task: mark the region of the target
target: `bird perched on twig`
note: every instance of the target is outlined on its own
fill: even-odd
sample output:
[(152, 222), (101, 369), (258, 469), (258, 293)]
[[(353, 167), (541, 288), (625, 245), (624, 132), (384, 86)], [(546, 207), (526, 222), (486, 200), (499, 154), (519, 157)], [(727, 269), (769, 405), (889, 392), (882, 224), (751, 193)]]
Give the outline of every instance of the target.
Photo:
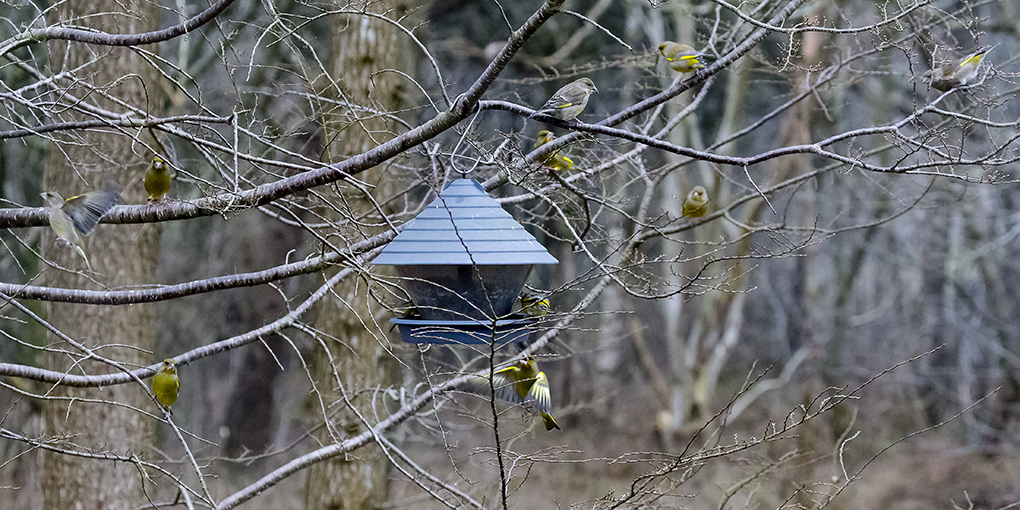
[[(573, 168), (573, 163), (571, 159), (565, 156), (561, 156), (558, 151), (544, 157), (542, 161), (543, 166), (550, 168), (557, 171), (568, 171)], [(552, 141), (555, 137), (551, 131), (543, 130), (538, 133), (532, 150), (536, 150), (543, 145)]]
[(540, 371), (534, 357), (527, 355), (511, 366), (497, 371), (493, 375), (493, 385), (496, 397), (515, 403), (533, 403), (542, 417), (546, 430), (561, 429), (549, 413), (551, 406), (551, 398), (548, 379), (544, 372)]
[(666, 59), (669, 66), (674, 70), (683, 73), (688, 73), (705, 67), (702, 54), (699, 53), (691, 46), (670, 41), (666, 41), (658, 46), (659, 51)]
[(154, 376), (152, 384), (153, 391), (159, 403), (163, 405), (168, 413), (172, 415), (171, 405), (177, 400), (180, 386), (177, 371), (177, 363), (172, 359), (168, 358), (162, 361), (161, 367)]
[(558, 119), (566, 121), (574, 120), (585, 108), (592, 93), (599, 92), (591, 79), (585, 77), (574, 81), (560, 88), (542, 107), (536, 114), (546, 114)]
[(170, 190), (171, 184), (171, 178), (169, 166), (160, 156), (156, 155), (148, 167), (144, 175), (144, 188), (149, 195), (148, 199), (148, 203), (157, 202)]
[(88, 269), (92, 270), (90, 263), (84, 251), (82, 237), (88, 235), (95, 227), (102, 216), (122, 200), (117, 189), (112, 186), (102, 190), (95, 191), (72, 197), (65, 200), (56, 192), (45, 192), (41, 194), (48, 210), (47, 212), (51, 228), (57, 236), (57, 245), (68, 245), (74, 248), (86, 262)]
[(706, 189), (699, 185), (693, 188), (686, 196), (682, 204), (682, 217), (699, 217), (704, 216), (707, 211), (707, 205), (709, 201)]
[(937, 90), (944, 92), (966, 84), (977, 76), (980, 65), (985, 55), (996, 46), (992, 46), (973, 53), (957, 61), (948, 62), (925, 72), (923, 80)]

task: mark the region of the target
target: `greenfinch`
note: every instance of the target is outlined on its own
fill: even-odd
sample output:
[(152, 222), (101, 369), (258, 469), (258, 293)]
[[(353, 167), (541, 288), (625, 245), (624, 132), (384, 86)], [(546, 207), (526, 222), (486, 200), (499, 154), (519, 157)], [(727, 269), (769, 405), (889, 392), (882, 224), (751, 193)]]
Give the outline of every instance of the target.
[(692, 47), (685, 44), (679, 44), (675, 42), (667, 41), (659, 45), (658, 50), (666, 59), (669, 66), (674, 70), (683, 73), (688, 73), (700, 69), (705, 68), (703, 61), (703, 56)]
[[(417, 308), (412, 302), (407, 302), (404, 307), (400, 319), (405, 320), (422, 320), (422, 316)], [(397, 325), (395, 322), (391, 327), (389, 331), (392, 332)]]
[(700, 185), (694, 187), (687, 195), (682, 204), (682, 216), (687, 217), (699, 217), (704, 216), (707, 211), (707, 205), (709, 201), (706, 189)]
[[(565, 156), (561, 156), (558, 151), (554, 153), (546, 156), (542, 160), (542, 165), (557, 171), (568, 171), (573, 168), (573, 163), (571, 159)], [(533, 150), (536, 150), (543, 145), (552, 141), (555, 137), (552, 132), (545, 130), (541, 130), (538, 134), (534, 144)]]
[(74, 248), (86, 262), (88, 269), (92, 270), (90, 263), (84, 251), (82, 237), (88, 235), (95, 227), (102, 216), (122, 200), (116, 188), (110, 188), (91, 192), (69, 198), (65, 201), (57, 192), (45, 192), (41, 194), (48, 210), (48, 216), (51, 228), (57, 236), (57, 245), (68, 245)]
[(171, 405), (177, 400), (180, 386), (176, 362), (172, 359), (166, 358), (162, 363), (161, 367), (153, 377), (152, 388), (155, 395), (160, 404), (164, 406), (169, 414), (172, 414)]
[(536, 114), (546, 114), (558, 119), (566, 121), (574, 120), (585, 108), (592, 93), (599, 92), (591, 79), (585, 77), (574, 81), (560, 88), (541, 108)]
[(548, 378), (538, 367), (534, 357), (527, 355), (511, 366), (497, 371), (493, 374), (493, 386), (496, 390), (496, 396), (513, 403), (533, 403), (541, 415), (545, 426), (547, 430), (561, 429), (549, 413), (551, 406), (551, 399)]
[(149, 195), (148, 199), (149, 203), (157, 202), (170, 190), (171, 182), (171, 177), (168, 164), (160, 156), (156, 155), (148, 167), (144, 175), (144, 188)]
[(966, 84), (977, 76), (980, 65), (984, 57), (994, 46), (980, 50), (957, 61), (950, 62), (925, 72), (924, 81), (939, 91), (945, 92)]
[(401, 316), (402, 319), (411, 319), (420, 320), (422, 316), (416, 306), (412, 303), (408, 303), (405, 307), (403, 312)]
[(545, 316), (551, 309), (550, 303), (548, 299), (539, 296), (526, 293), (522, 293), (520, 296), (522, 306), (522, 310), (528, 315), (532, 317), (538, 317)]

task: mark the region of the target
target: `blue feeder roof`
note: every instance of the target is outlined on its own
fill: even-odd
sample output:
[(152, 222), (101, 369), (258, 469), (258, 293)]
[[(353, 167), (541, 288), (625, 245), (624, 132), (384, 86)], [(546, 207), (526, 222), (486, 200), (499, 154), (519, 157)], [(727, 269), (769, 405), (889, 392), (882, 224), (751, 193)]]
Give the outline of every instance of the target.
[(459, 179), (451, 182), (443, 192), (420, 214), (409, 222), (406, 227), (372, 262), (379, 265), (469, 265), (473, 263), (480, 265), (510, 265), (557, 264), (558, 260), (554, 257), (504, 209), (484, 191), (483, 187), (473, 179)]

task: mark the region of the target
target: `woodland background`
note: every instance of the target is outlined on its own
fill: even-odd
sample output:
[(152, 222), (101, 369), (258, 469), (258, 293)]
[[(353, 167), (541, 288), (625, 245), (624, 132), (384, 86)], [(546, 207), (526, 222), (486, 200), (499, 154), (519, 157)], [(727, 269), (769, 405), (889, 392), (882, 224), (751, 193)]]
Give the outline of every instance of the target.
[[(149, 508), (157, 506), (276, 508), (1014, 508), (1020, 498), (1020, 205), (1018, 170), (1020, 7), (1015, 1), (615, 1), (383, 0), (376, 2), (216, 0), (19, 1), (0, 4), (0, 201), (0, 508)], [(511, 360), (516, 350), (403, 345), (388, 323), (406, 303), (391, 270), (369, 263), (396, 231), (460, 173), (479, 180), (561, 263), (534, 268), (528, 286), (551, 293), (552, 308), (534, 351), (550, 380), (559, 431), (542, 432), (518, 409), (463, 391), (471, 373)], [(105, 182), (122, 185), (124, 200), (86, 241), (95, 274), (71, 250), (55, 248), (38, 193), (53, 189), (68, 197)], [(560, 86), (585, 75), (599, 88), (573, 130), (525, 118)], [(933, 62), (992, 45), (976, 85), (942, 94), (921, 81)], [(167, 356), (180, 361), (181, 394), (168, 423), (145, 389), (156, 364)], [(678, 78), (656, 54), (662, 40), (685, 41), (707, 54), (708, 69)], [(541, 167), (531, 143), (540, 129), (553, 129), (576, 168), (556, 177)], [(140, 176), (156, 152), (176, 169), (169, 200), (147, 206)], [(680, 219), (680, 200), (694, 184), (710, 190), (709, 215)]]

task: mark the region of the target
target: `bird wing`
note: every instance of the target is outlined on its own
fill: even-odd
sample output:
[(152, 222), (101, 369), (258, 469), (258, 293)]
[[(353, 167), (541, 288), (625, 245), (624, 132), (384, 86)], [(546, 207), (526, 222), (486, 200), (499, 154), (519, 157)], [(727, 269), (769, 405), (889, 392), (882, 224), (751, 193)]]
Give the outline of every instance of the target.
[(699, 60), (703, 55), (689, 46), (685, 47), (678, 45), (673, 45), (666, 50), (663, 54), (668, 62), (674, 62), (680, 60), (694, 61), (694, 63), (698, 64), (702, 63)]
[(534, 402), (539, 411), (548, 413), (551, 408), (551, 398), (549, 385), (547, 377), (543, 372), (539, 372), (536, 377), (528, 393), (528, 400)]
[(558, 94), (551, 98), (543, 105), (542, 110), (553, 110), (565, 108), (573, 105), (574, 102)]
[[(570, 158), (565, 156), (561, 156), (557, 153), (553, 158), (555, 162), (554, 167), (559, 167), (555, 169), (567, 171), (571, 170), (573, 168), (574, 164)], [(551, 308), (547, 305), (545, 305), (546, 311), (547, 311)]]
[(495, 396), (500, 399), (513, 403), (519, 403), (524, 400), (517, 390), (515, 377), (520, 369), (514, 366), (511, 366), (495, 372), (492, 377), (493, 387), (495, 390)]
[(961, 66), (971, 63), (980, 63), (984, 56), (997, 46), (998, 44), (978, 51), (977, 51), (961, 61), (958, 66)]
[(572, 83), (565, 86), (559, 90), (543, 105), (542, 110), (555, 110), (577, 105), (581, 103), (586, 96), (585, 92), (578, 86)]
[(697, 61), (699, 55), (695, 54), (684, 54), (676, 56), (678, 55), (667, 56), (667, 61), (673, 62), (679, 60), (693, 60)]
[(121, 197), (115, 188), (109, 188), (101, 191), (92, 192), (68, 198), (62, 207), (64, 211), (71, 219), (76, 229), (84, 235), (90, 233), (95, 227), (101, 217), (115, 205), (121, 202)]
[(978, 53), (971, 56), (960, 62), (959, 66), (961, 66), (972, 63), (979, 63), (982, 59), (985, 53)]

